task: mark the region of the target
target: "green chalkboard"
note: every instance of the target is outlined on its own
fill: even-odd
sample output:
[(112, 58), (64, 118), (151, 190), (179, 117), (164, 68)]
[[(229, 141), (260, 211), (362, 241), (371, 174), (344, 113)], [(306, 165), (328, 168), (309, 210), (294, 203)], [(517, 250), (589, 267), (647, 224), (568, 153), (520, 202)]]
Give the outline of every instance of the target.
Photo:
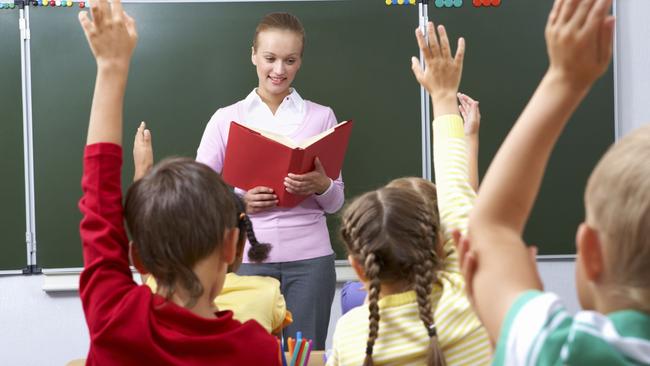
[(17, 11), (8, 10), (4, 11), (0, 10), (0, 169), (2, 178), (0, 188), (0, 270), (15, 270), (24, 268), (27, 264), (26, 240), (25, 235), (26, 230), (24, 191), (23, 148), (23, 128), (21, 86), (20, 37), (18, 25), (19, 16)]
[[(356, 123), (343, 172), (348, 199), (400, 176), (421, 174), (421, 153), (419, 88), (410, 72), (410, 56), (418, 54), (412, 30), (417, 26), (417, 7), (388, 7), (379, 0), (354, 0), (348, 1), (154, 4), (125, 4), (127, 11), (137, 20), (140, 39), (132, 64), (125, 108), (125, 186), (132, 178), (131, 137), (141, 119), (147, 121), (153, 132), (156, 159), (172, 155), (194, 156), (206, 123), (215, 110), (245, 97), (256, 84), (256, 75), (250, 61), (251, 38), (257, 21), (269, 11), (290, 11), (302, 19), (307, 31), (305, 58), (295, 85), (303, 97), (333, 107), (339, 120), (354, 119)], [(35, 8), (31, 13), (37, 229), (39, 244), (39, 264), (45, 268), (81, 266), (78, 232), (81, 160), (94, 80), (94, 63), (80, 29), (75, 9)], [(462, 91), (480, 100), (482, 109), (481, 164), (482, 173), (548, 67), (542, 29), (552, 2), (529, 0), (504, 0), (497, 8), (474, 8), (467, 0), (462, 8), (440, 9), (430, 4), (430, 19), (447, 25), (452, 37), (466, 36), (468, 47)], [(572, 254), (575, 228), (583, 216), (582, 191), (588, 174), (600, 155), (614, 139), (613, 77), (611, 71), (598, 83), (561, 138), (525, 236), (527, 240), (540, 246), (541, 254)], [(344, 257), (337, 237), (336, 216), (330, 217), (330, 227), (340, 259)], [(19, 143), (10, 147), (21, 152)]]

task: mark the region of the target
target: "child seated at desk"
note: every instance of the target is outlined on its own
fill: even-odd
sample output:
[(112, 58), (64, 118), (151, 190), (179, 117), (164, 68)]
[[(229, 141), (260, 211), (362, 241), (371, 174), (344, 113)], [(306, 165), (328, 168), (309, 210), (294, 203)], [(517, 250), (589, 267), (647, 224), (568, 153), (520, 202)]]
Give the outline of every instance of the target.
[[(534, 263), (528, 261), (523, 232), (541, 184), (553, 148), (573, 113), (594, 84), (608, 69), (612, 55), (615, 18), (609, 13), (613, 0), (556, 0), (548, 18), (545, 33), (550, 66), (532, 97), (492, 161), (482, 185), (469, 224), (469, 239), (460, 240), (459, 251), (468, 291), (491, 339), (497, 345), (493, 365), (650, 365), (650, 126), (642, 127), (619, 140), (609, 149), (595, 167), (588, 181), (584, 196), (585, 216), (576, 233), (576, 287), (583, 310), (571, 315), (557, 295), (543, 291)], [(583, 137), (588, 138), (590, 131), (589, 125), (600, 121), (586, 121)], [(562, 211), (562, 202), (557, 201), (557, 209)], [(610, 116), (603, 116), (604, 123)]]
[(437, 34), (429, 22), (429, 46), (421, 33), (417, 32), (418, 43), (426, 59), (427, 68), (424, 72), (413, 59), (413, 69), (417, 79), (430, 93), (434, 108), (434, 159), (437, 187), (422, 179), (416, 181), (424, 185), (423, 195), (412, 188), (385, 187), (369, 192), (354, 200), (343, 212), (341, 234), (348, 251), (351, 265), (368, 290), (368, 303), (353, 309), (339, 319), (333, 339), (333, 351), (327, 365), (421, 364), (432, 365), (488, 365), (491, 359), (491, 350), (487, 334), (474, 313), (465, 294), (465, 284), (459, 269), (458, 260), (451, 235), (451, 229), (466, 227), (475, 196), (468, 173), (468, 159), (462, 121), (456, 101), (464, 54), (464, 40), (460, 40), (456, 56), (452, 57), (445, 29), (440, 27)]
[[(460, 103), (458, 107), (463, 119), (464, 125), (465, 138), (467, 145), (467, 158), (469, 182), (474, 192), (478, 191), (479, 178), (478, 169), (479, 133), (481, 119), (480, 115), (479, 102), (464, 94), (458, 92), (457, 96)], [(387, 184), (387, 187), (392, 187), (409, 189), (413, 189), (427, 201), (434, 212), (438, 213), (435, 185), (428, 181), (420, 178), (410, 177), (395, 179)], [(345, 314), (352, 309), (363, 304), (367, 296), (367, 292), (361, 282), (357, 281), (349, 281), (344, 284), (341, 290), (341, 304), (342, 314)], [(456, 251), (451, 247), (445, 254), (452, 254)]]
[[(280, 356), (277, 341), (256, 322), (250, 321), (243, 324), (234, 319), (231, 311), (214, 311), (213, 300), (221, 291), (228, 266), (234, 262), (239, 235), (237, 203), (221, 177), (208, 167), (189, 159), (174, 159), (163, 162), (129, 188), (123, 209), (121, 179), (122, 155), (122, 113), (130, 60), (137, 41), (135, 21), (124, 12), (120, 0), (91, 2), (92, 21), (85, 11), (80, 13), (79, 19), (97, 64), (97, 76), (83, 161), (82, 196), (79, 205), (82, 215), (80, 230), (84, 260), (84, 269), (80, 277), (80, 296), (90, 335), (88, 365), (279, 365)], [(158, 277), (160, 287), (155, 295), (148, 286), (138, 286), (133, 280), (129, 264), (130, 257), (139, 271)], [(124, 226), (124, 218), (134, 241), (129, 243)]]

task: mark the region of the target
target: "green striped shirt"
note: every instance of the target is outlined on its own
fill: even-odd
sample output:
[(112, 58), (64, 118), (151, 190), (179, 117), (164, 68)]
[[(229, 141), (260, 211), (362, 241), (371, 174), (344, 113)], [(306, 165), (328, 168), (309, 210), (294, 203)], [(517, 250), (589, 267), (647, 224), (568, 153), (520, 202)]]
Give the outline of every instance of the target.
[(650, 314), (632, 310), (619, 311), (605, 315), (592, 311), (582, 311), (573, 316), (569, 314), (555, 294), (536, 291), (529, 291), (522, 294), (515, 302), (509, 310), (501, 330), (493, 365), (583, 365), (598, 366), (635, 365), (650, 365)]

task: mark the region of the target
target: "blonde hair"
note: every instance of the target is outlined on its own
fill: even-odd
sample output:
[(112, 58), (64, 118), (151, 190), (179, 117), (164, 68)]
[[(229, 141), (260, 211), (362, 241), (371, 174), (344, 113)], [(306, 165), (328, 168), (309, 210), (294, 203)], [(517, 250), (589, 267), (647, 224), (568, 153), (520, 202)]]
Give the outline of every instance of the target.
[(427, 354), (427, 365), (444, 365), (445, 361), (439, 344), (432, 307), (431, 296), (433, 285), (437, 282), (436, 271), (442, 269), (442, 261), (439, 257), (436, 248), (439, 238), (439, 218), (431, 209), (428, 201), (414, 189), (385, 187), (368, 193), (357, 198), (345, 209), (342, 220), (341, 235), (349, 253), (363, 266), (368, 283), (369, 329), (364, 366), (372, 366), (374, 362), (372, 356), (375, 343), (378, 336), (380, 315), (378, 301), (382, 282), (406, 281), (416, 291), (419, 317), (428, 333), (429, 347)]
[(604, 245), (606, 271), (613, 282), (607, 286), (606, 291), (628, 303), (628, 307), (650, 312), (650, 128), (650, 124), (636, 130), (613, 145), (600, 160), (590, 176), (585, 194), (585, 203), (588, 222), (596, 228)]
[(301, 55), (304, 50), (305, 40), (305, 31), (303, 26), (299, 19), (290, 13), (280, 12), (276, 12), (274, 13), (270, 13), (264, 16), (257, 25), (253, 41), (253, 48), (256, 53), (258, 46), (258, 37), (261, 32), (272, 29), (290, 31), (295, 33), (300, 36), (302, 43)]

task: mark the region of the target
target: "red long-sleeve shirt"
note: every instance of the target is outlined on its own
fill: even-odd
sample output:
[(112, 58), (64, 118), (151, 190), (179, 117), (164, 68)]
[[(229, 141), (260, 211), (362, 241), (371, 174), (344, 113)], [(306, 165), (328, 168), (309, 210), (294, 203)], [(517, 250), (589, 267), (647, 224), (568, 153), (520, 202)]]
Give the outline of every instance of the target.
[(82, 181), (83, 196), (78, 204), (83, 215), (80, 227), (85, 267), (80, 278), (80, 294), (90, 334), (91, 342), (87, 365), (279, 365), (277, 341), (256, 322), (250, 321), (243, 324), (233, 319), (231, 311), (218, 312), (216, 320), (203, 318), (151, 292), (147, 286), (138, 286), (133, 280), (128, 261), (128, 240), (124, 230), (121, 185), (122, 147), (107, 142), (86, 146), (84, 154), (84, 171)]

